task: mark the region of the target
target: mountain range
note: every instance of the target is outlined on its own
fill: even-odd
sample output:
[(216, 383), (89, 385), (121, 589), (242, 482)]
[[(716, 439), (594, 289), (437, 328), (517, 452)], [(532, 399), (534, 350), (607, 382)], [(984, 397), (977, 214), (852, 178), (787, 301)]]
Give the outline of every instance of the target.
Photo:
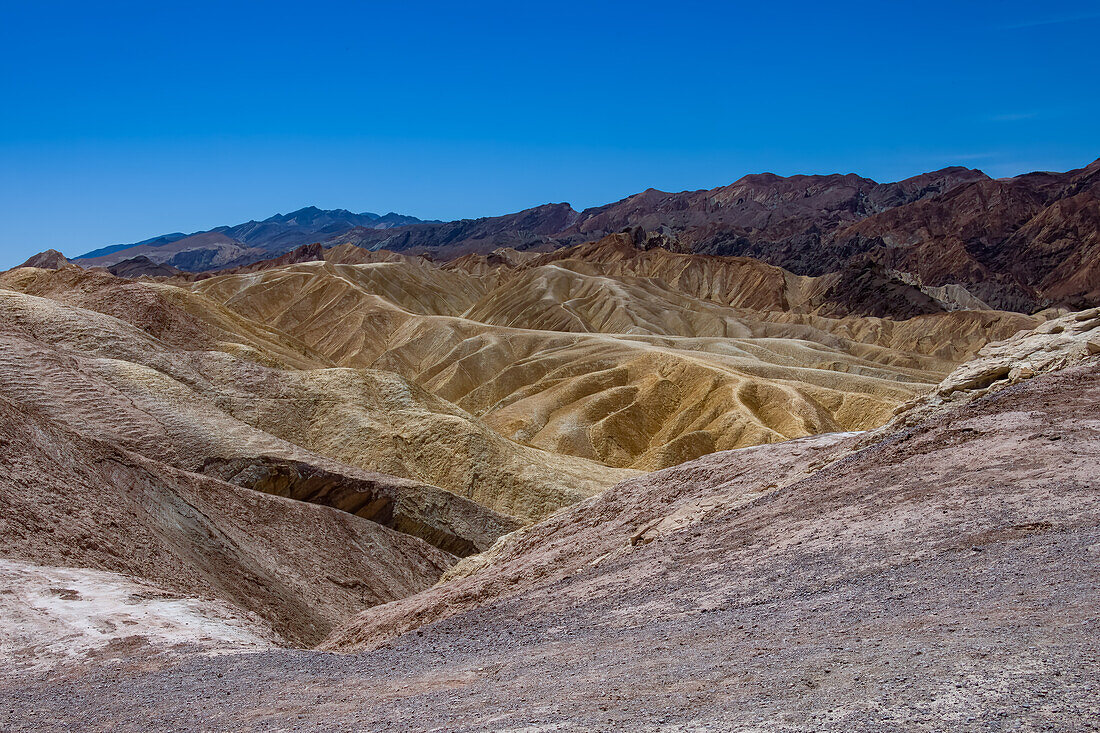
[(391, 212), (381, 216), (372, 212), (354, 213), (343, 209), (322, 210), (312, 206), (286, 214), (278, 214), (261, 221), (254, 220), (233, 226), (221, 226), (210, 230), (188, 234), (178, 232), (159, 236), (135, 243), (111, 245), (82, 254), (74, 259), (90, 265), (110, 265), (138, 256), (146, 256), (156, 263), (169, 265), (183, 270), (200, 271), (245, 264), (289, 251), (303, 244), (326, 240), (353, 229), (384, 229), (421, 223), (420, 219)]
[(184, 270), (209, 271), (242, 266), (288, 252), (303, 244), (318, 242), (327, 247), (346, 244), (446, 259), (503, 248), (544, 252), (641, 226), (659, 246), (699, 254), (749, 256), (805, 276), (841, 272), (846, 278), (905, 283), (918, 288), (962, 288), (968, 299), (988, 307), (1031, 312), (1053, 305), (1082, 308), (1100, 301), (1100, 160), (1085, 167), (1063, 173), (1033, 173), (995, 181), (980, 171), (954, 166), (885, 185), (857, 175), (750, 175), (717, 189), (670, 193), (650, 189), (608, 205), (576, 211), (567, 203), (549, 204), (502, 216), (444, 222), (420, 220), (392, 213), (384, 216), (308, 208), (263, 220), (186, 235), (174, 233), (131, 245), (114, 245), (73, 258), (84, 265), (111, 265), (139, 256)]

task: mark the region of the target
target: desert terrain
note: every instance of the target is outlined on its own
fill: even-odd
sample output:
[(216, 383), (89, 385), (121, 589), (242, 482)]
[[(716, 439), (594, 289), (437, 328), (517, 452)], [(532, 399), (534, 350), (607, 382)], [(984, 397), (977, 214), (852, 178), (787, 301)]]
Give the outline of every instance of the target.
[(499, 219), (432, 222), (316, 209), (193, 235), (170, 235), (73, 259), (47, 251), (0, 275), (0, 721), (9, 730), (810, 730), (1096, 728), (1100, 712), (1100, 325), (1093, 271), (1098, 166), (998, 180), (958, 167), (887, 185), (854, 176), (750, 176), (722, 189), (671, 195), (653, 191), (583, 213), (553, 205)]

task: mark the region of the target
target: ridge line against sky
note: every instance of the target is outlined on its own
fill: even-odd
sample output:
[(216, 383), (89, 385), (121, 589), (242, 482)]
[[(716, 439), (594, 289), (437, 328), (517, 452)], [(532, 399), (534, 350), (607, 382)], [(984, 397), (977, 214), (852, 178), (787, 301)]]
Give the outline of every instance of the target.
[(563, 3), (544, 5), (424, 3), (413, 9), (391, 4), (351, 2), (200, 2), (185, 5), (128, 2), (9, 4), (0, 12), (0, 90), (6, 109), (0, 117), (0, 268), (50, 247), (72, 254), (176, 231), (195, 232), (312, 205), (447, 220), (497, 215), (566, 200), (578, 210), (615, 201), (650, 187), (671, 191), (714, 188), (756, 171), (780, 174), (850, 172), (885, 182), (956, 164), (981, 169), (993, 177), (1082, 167), (1100, 155), (1096, 125), (1100, 113), (1100, 56), (1092, 51), (1100, 20), (1093, 2), (1018, 2), (853, 4), (842, 11), (802, 0), (774, 9), (743, 3)]
[[(232, 222), (224, 222), (207, 227), (188, 231), (175, 230), (152, 233), (140, 239), (126, 242), (114, 242), (96, 246), (95, 250), (123, 244), (129, 245), (156, 237), (180, 234), (192, 235), (209, 231), (221, 227), (232, 227), (251, 222), (261, 222), (277, 216), (285, 216), (300, 210), (311, 208), (327, 211), (344, 211), (354, 214), (374, 213), (382, 216), (390, 214), (409, 215), (405, 212), (399, 211), (377, 212), (368, 208), (359, 210), (342, 206), (322, 206), (312, 202), (295, 208), (264, 215), (241, 218)], [(675, 194), (709, 189), (684, 189), (680, 191), (670, 191), (654, 187), (647, 187), (615, 200), (597, 203), (590, 206), (578, 207), (567, 201), (546, 201), (535, 203), (517, 210), (494, 213), (473, 217), (459, 217), (449, 220), (421, 216), (417, 217), (424, 223), (491, 218), (511, 214), (545, 205), (568, 205), (579, 213), (591, 208), (597, 208), (605, 204), (611, 204), (652, 188), (664, 193)], [(93, 250), (63, 252), (69, 258), (81, 256)], [(1021, 170), (1009, 175), (1012, 176), (1035, 172), (1034, 170)], [(832, 172), (837, 175), (861, 175), (854, 171), (844, 173)], [(904, 178), (912, 177), (933, 171), (920, 171)], [(1072, 168), (1084, 168), (1088, 163), (1082, 163)], [(891, 183), (896, 181), (876, 181), (876, 183)], [(756, 173), (768, 174), (772, 171), (761, 171)], [(802, 175), (830, 175), (832, 174), (800, 174)], [(744, 176), (738, 176), (731, 184)], [(793, 173), (789, 176), (801, 175)]]

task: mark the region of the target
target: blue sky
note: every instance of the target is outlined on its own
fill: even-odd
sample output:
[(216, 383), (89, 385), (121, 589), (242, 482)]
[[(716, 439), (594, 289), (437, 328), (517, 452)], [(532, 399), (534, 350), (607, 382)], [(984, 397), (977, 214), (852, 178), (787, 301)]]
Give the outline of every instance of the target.
[(802, 173), (857, 172), (884, 181), (955, 163), (980, 168), (995, 176), (1079, 167), (1100, 156), (1100, 2), (975, 2), (599, 3), (133, 2), (0, 2), (0, 268), (51, 246), (68, 254), (172, 231), (194, 231), (315, 205), (447, 219), (501, 214), (550, 201), (568, 201), (578, 208), (609, 202), (649, 187), (678, 191), (723, 185), (749, 172)]

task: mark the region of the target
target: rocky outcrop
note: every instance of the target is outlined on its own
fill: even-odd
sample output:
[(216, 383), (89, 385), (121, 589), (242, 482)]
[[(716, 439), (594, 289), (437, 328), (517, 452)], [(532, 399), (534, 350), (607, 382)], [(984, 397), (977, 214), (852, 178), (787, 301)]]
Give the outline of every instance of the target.
[(106, 268), (110, 273), (119, 277), (129, 278), (150, 277), (172, 277), (181, 275), (182, 271), (172, 266), (155, 262), (148, 257), (143, 255), (121, 261)]
[(266, 493), (335, 508), (419, 538), (451, 554), (463, 557), (487, 550), (498, 537), (520, 528), (521, 522), (486, 511), (474, 503), (458, 499), (443, 490), (398, 480), (390, 476), (338, 470), (329, 466), (264, 456), (252, 459), (207, 460), (201, 468), (202, 474), (217, 476), (235, 485)]
[(1050, 320), (1033, 330), (1022, 331), (1005, 340), (992, 343), (982, 348), (973, 359), (963, 363), (927, 394), (898, 408), (895, 417), (875, 434), (885, 434), (920, 421), (949, 405), (965, 404), (1046, 373), (1065, 369), (1100, 355), (1100, 309), (1094, 308)]
[(37, 268), (55, 270), (70, 264), (63, 254), (56, 250), (49, 249), (32, 256), (18, 267), (33, 267)]

